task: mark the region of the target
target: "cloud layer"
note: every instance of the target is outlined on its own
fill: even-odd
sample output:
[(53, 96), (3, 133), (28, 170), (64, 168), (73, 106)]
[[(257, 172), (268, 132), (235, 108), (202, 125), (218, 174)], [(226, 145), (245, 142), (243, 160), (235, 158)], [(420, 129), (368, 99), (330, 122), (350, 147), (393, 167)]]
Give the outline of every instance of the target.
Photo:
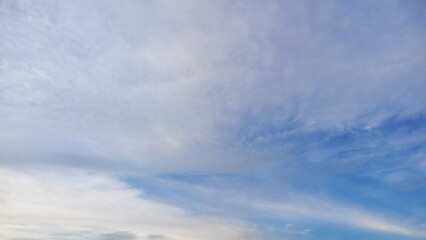
[[(1, 44), (2, 58), (1, 103), (3, 140), (14, 146), (1, 149), (2, 155), (12, 155), (20, 161), (47, 161), (60, 164), (71, 164), (65, 159), (79, 157), (85, 161), (73, 161), (72, 165), (103, 165), (107, 168), (117, 168), (116, 158), (121, 167), (158, 170), (167, 169), (234, 170), (246, 165), (242, 158), (252, 159), (235, 137), (257, 128), (283, 126), (293, 126), (298, 130), (349, 128), (355, 124), (371, 128), (393, 115), (409, 116), (425, 110), (424, 87), (424, 29), (411, 19), (416, 4), (400, 7), (396, 1), (385, 5), (379, 3), (343, 5), (332, 1), (316, 6), (301, 2), (236, 2), (140, 2), (128, 1), (124, 3), (76, 1), (72, 3), (17, 1), (2, 1), (1, 26), (5, 41)], [(26, 141), (36, 142), (30, 149)], [(17, 147), (21, 155), (10, 151)]]
[[(424, 3), (420, 1), (390, 1), (346, 2), (330, 0), (319, 3), (307, 1), (116, 1), (0, 0), (0, 208), (0, 236), (5, 238), (110, 239), (277, 239), (302, 237), (308, 239), (351, 238), (371, 238), (371, 232), (382, 234), (376, 238), (421, 237), (425, 234), (420, 231), (426, 222), (425, 182), (426, 174), (426, 77), (426, 35)], [(326, 230), (337, 233), (341, 226), (348, 228), (340, 235), (325, 235)]]
[(219, 239), (256, 239), (256, 232), (236, 222), (222, 220), (195, 215), (180, 208), (147, 200), (142, 192), (131, 188), (113, 178), (107, 177), (101, 175), (75, 171), (48, 172), (33, 171), (13, 171), (1, 169), (0, 199), (2, 207), (0, 211), (0, 237), (8, 239), (20, 238), (41, 239), (101, 239), (105, 240), (120, 239)]

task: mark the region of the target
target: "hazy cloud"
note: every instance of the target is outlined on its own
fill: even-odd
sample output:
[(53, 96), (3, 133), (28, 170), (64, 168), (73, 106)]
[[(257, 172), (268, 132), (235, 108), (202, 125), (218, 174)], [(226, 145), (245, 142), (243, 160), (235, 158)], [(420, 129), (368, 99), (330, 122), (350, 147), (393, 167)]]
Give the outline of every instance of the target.
[(102, 235), (101, 240), (134, 240), (138, 239), (136, 235), (130, 232), (120, 231), (118, 232), (117, 232), (105, 234)]

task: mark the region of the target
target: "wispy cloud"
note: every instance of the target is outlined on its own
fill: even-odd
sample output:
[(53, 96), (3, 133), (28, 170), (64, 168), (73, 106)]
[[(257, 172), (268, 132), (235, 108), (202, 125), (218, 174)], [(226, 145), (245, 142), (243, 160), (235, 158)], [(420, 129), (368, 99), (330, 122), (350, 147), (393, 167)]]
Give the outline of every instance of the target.
[[(200, 176), (198, 181), (196, 176), (188, 181), (189, 176), (173, 177), (154, 179), (129, 180), (134, 184), (139, 182), (145, 184), (138, 187), (154, 190), (148, 194), (156, 199), (173, 202), (186, 208), (216, 216), (226, 216), (231, 218), (242, 219), (256, 225), (261, 229), (269, 229), (273, 232), (281, 232), (285, 234), (307, 234), (316, 231), (309, 228), (295, 228), (290, 222), (298, 223), (302, 226), (309, 226), (313, 223), (324, 224), (331, 224), (334, 228), (345, 227), (362, 231), (368, 231), (410, 237), (425, 237), (426, 233), (423, 229), (424, 225), (414, 213), (409, 216), (402, 216), (396, 211), (392, 211), (366, 207), (356, 203), (357, 198), (347, 202), (341, 196), (339, 199), (324, 195), (299, 191), (287, 186), (276, 188), (267, 185), (256, 183), (255, 179), (238, 183), (245, 176), (223, 176), (206, 176), (204, 179)], [(375, 199), (369, 196), (365, 194), (364, 198)], [(395, 206), (396, 209), (403, 209), (403, 206)]]
[[(306, 3), (282, 2), (254, 2), (242, 3), (214, 2), (127, 2), (119, 4), (113, 1), (60, 3), (51, 0), (41, 3), (3, 1), (1, 26), (4, 37), (1, 47), (2, 53), (1, 103), (2, 113), (1, 129), (11, 148), (1, 148), (2, 155), (19, 155), (19, 162), (32, 161), (68, 164), (67, 156), (86, 160), (72, 161), (72, 165), (101, 165), (114, 170), (117, 158), (122, 168), (132, 169), (175, 170), (195, 169), (224, 171), (245, 166), (241, 158), (251, 158), (253, 154), (240, 151), (234, 141), (235, 135), (265, 124), (292, 124), (300, 129), (323, 129), (346, 128), (358, 124), (370, 127), (396, 113), (407, 115), (425, 110), (423, 90), (420, 86), (425, 84), (421, 67), (424, 61), (423, 27), (409, 19), (412, 12), (409, 7), (401, 8), (394, 3), (387, 4), (345, 5), (333, 2), (314, 6)], [(39, 143), (28, 147), (27, 141)], [(19, 149), (19, 154), (9, 149)], [(399, 29), (397, 34), (391, 29)]]
[(287, 219), (305, 219), (316, 220), (338, 224), (348, 225), (353, 227), (371, 230), (418, 237), (426, 237), (426, 232), (415, 226), (405, 226), (399, 221), (375, 215), (359, 208), (349, 207), (330, 200), (326, 201), (309, 197), (305, 195), (294, 198), (290, 201), (276, 202), (255, 202), (253, 205), (254, 208), (267, 211), (271, 214)]

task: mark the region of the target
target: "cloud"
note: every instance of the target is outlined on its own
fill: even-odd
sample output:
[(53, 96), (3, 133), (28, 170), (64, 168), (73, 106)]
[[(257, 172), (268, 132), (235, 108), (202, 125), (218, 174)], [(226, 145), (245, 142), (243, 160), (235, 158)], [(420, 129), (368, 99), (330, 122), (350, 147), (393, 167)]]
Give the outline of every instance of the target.
[[(401, 220), (393, 220), (389, 217), (381, 217), (378, 215), (359, 208), (348, 206), (335, 201), (316, 198), (304, 195), (293, 197), (286, 201), (275, 202), (261, 201), (253, 201), (253, 203), (248, 205), (256, 209), (267, 212), (281, 218), (286, 219), (312, 220), (316, 221), (327, 222), (340, 225), (345, 225), (357, 228), (395, 234), (417, 237), (422, 237), (426, 236), (426, 232), (415, 226), (404, 225)], [(290, 229), (292, 225), (287, 225), (286, 230)]]
[[(373, 207), (364, 205), (362, 201), (352, 197), (346, 198), (341, 195), (326, 194), (310, 189), (303, 191), (276, 179), (274, 183), (265, 182), (264, 178), (259, 179), (252, 176), (217, 176), (207, 174), (203, 176), (190, 176), (186, 175), (161, 177), (152, 179), (146, 178), (135, 180), (128, 180), (133, 185), (140, 183), (139, 187), (149, 189), (152, 197), (168, 202), (173, 202), (188, 209), (213, 216), (227, 217), (244, 220), (249, 223), (253, 224), (265, 234), (283, 233), (281, 237), (292, 234), (311, 234), (315, 236), (324, 229), (317, 229), (318, 225), (324, 226), (330, 224), (330, 232), (341, 227), (358, 233), (367, 232), (377, 234), (403, 236), (409, 238), (424, 237), (426, 233), (423, 231), (421, 205), (415, 208), (412, 214), (401, 214), (401, 210), (407, 212), (408, 208), (404, 206), (400, 206), (398, 201), (390, 204), (382, 199), (377, 199), (376, 195), (371, 196), (367, 193), (361, 192), (355, 187), (351, 191), (362, 194), (362, 198), (381, 204), (387, 204), (384, 208)], [(323, 184), (325, 186), (332, 191), (333, 189)], [(339, 194), (346, 195), (345, 191)], [(348, 183), (345, 187), (352, 186)], [(413, 205), (419, 204), (413, 201)], [(339, 184), (333, 181), (332, 184)]]
[(105, 234), (102, 235), (101, 240), (134, 240), (138, 239), (136, 235), (130, 232), (120, 231), (118, 232), (117, 232)]
[(299, 229), (294, 229), (294, 224), (289, 223), (284, 226), (284, 232), (288, 233), (286, 234), (295, 235), (304, 235), (308, 234), (311, 230), (309, 229), (297, 230)]
[(0, 49), (2, 53), (1, 66), (1, 141), (10, 146), (0, 148), (0, 154), (6, 156), (2, 162), (42, 163), (95, 168), (113, 171), (171, 171), (175, 170), (234, 171), (247, 167), (247, 162), (260, 162), (267, 154), (254, 154), (240, 145), (234, 137), (265, 125), (293, 125), (298, 130), (348, 128), (354, 125), (371, 126), (397, 112), (404, 116), (424, 111), (423, 77), (424, 47), (421, 40), (425, 34), (418, 22), (410, 19), (412, 11), (409, 7), (401, 8), (395, 4), (355, 3), (349, 6), (332, 1), (315, 6), (302, 2), (285, 1), (278, 3), (273, 1), (240, 3), (187, 1), (183, 2), (141, 2), (129, 1), (118, 4), (113, 1), (59, 3), (54, 1), (45, 1), (41, 4), (23, 1), (12, 3), (4, 1), (0, 24), (4, 37)]
[[(212, 177), (219, 184), (199, 187), (228, 188), (243, 196), (256, 185), (264, 187), (265, 198), (245, 206), (268, 215), (289, 218), (337, 223), (357, 228), (413, 236), (425, 233), (390, 218), (376, 215), (374, 207), (360, 210), (350, 204), (367, 199), (391, 211), (404, 210), (422, 221), (423, 208), (421, 185), (424, 174), (424, 132), (426, 105), (425, 14), (416, 2), (378, 1), (344, 3), (332, 0), (319, 3), (300, 1), (115, 1), (19, 1), (0, 0), (0, 143), (1, 190), (0, 203), (8, 208), (0, 208), (1, 237), (31, 238), (90, 239), (128, 235), (146, 239), (164, 236), (171, 239), (247, 239), (256, 234), (235, 222), (200, 216), (173, 202), (180, 197), (187, 202), (196, 201), (199, 196), (171, 192), (158, 203), (118, 179), (130, 176), (157, 176), (163, 174), (236, 174), (232, 180)], [(330, 201), (300, 196), (289, 200), (279, 193), (317, 189), (318, 194), (330, 195)], [(391, 194), (383, 186), (412, 186), (413, 194)], [(344, 193), (353, 198), (352, 202), (332, 200)], [(237, 206), (227, 216), (238, 218)], [(157, 191), (164, 191), (174, 187), (162, 186)], [(201, 207), (213, 202), (203, 199)], [(274, 193), (280, 197), (268, 199)], [(30, 171), (21, 168), (43, 169)]]
[(137, 239), (136, 234), (142, 239), (162, 235), (178, 240), (183, 239), (256, 239), (256, 231), (231, 221), (217, 219), (194, 215), (180, 208), (146, 199), (143, 193), (129, 187), (123, 183), (110, 177), (97, 174), (74, 171), (48, 172), (30, 171), (26, 170), (22, 171), (10, 170), (1, 168), (0, 199), (0, 235), (5, 239), (32, 237), (44, 238), (77, 239)]
[(162, 235), (150, 235), (145, 239), (150, 240), (165, 240), (170, 239)]

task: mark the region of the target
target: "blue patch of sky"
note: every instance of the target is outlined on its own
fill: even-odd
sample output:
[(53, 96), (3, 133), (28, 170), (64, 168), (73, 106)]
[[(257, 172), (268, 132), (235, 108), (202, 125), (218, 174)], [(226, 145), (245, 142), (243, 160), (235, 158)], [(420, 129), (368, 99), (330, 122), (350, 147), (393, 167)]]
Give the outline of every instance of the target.
[[(142, 189), (147, 196), (162, 201), (175, 204), (197, 213), (222, 214), (232, 208), (232, 215), (240, 215), (247, 221), (263, 226), (273, 227), (286, 222), (263, 214), (252, 214), (228, 203), (218, 196), (212, 198), (210, 194), (203, 194), (203, 189), (217, 189), (242, 192), (247, 196), (262, 196), (268, 199), (279, 199), (285, 196), (289, 190), (312, 194), (323, 194), (341, 202), (382, 213), (386, 216), (397, 216), (418, 223), (426, 221), (425, 209), (426, 181), (425, 169), (418, 169), (418, 156), (424, 156), (425, 148), (426, 118), (423, 114), (412, 117), (390, 117), (374, 128), (356, 127), (348, 129), (312, 132), (300, 131), (294, 135), (282, 138), (274, 138), (277, 132), (286, 131), (297, 127), (267, 127), (259, 129), (254, 135), (265, 136), (271, 141), (266, 145), (274, 147), (292, 143), (293, 159), (279, 161), (270, 169), (241, 173), (187, 173), (177, 172), (141, 177), (124, 177), (123, 179), (132, 186)], [(335, 226), (327, 228), (318, 227), (311, 236), (298, 236), (293, 239), (358, 239), (367, 237), (371, 239), (411, 239), (375, 233), (343, 229), (339, 232)], [(258, 147), (254, 140), (249, 147)], [(250, 136), (250, 140), (257, 136)]]
[[(176, 205), (190, 211), (202, 214), (213, 213), (217, 214), (221, 213), (225, 210), (218, 208), (222, 207), (219, 203), (220, 199), (212, 197), (211, 193), (205, 192), (205, 189), (211, 189), (215, 187), (220, 187), (225, 190), (227, 183), (242, 181), (247, 178), (243, 176), (239, 176), (232, 174), (212, 174), (170, 173), (168, 174), (161, 174), (146, 176), (128, 176), (122, 177), (122, 180), (131, 186), (142, 190), (145, 197), (166, 203)], [(254, 180), (246, 180), (250, 182)]]

